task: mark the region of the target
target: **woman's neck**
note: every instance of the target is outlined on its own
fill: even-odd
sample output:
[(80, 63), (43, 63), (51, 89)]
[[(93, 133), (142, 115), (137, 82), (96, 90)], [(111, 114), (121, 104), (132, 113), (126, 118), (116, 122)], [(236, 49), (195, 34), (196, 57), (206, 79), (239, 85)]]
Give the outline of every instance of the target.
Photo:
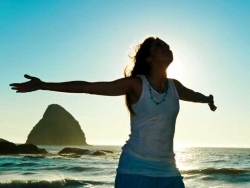
[(166, 86), (167, 76), (166, 70), (162, 71), (162, 70), (158, 71), (151, 71), (149, 75), (148, 74), (148, 78), (150, 82), (150, 84), (154, 86), (157, 90), (162, 91), (160, 90), (165, 90)]

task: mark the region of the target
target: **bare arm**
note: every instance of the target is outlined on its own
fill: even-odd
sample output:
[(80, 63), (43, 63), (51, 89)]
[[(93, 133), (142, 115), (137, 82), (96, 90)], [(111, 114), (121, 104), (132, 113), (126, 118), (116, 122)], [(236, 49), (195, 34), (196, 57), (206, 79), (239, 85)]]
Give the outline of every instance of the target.
[(114, 96), (122, 95), (130, 93), (134, 92), (133, 91), (134, 85), (135, 82), (133, 78), (124, 78), (109, 82), (92, 82), (94, 83), (83, 81), (75, 81), (56, 83), (52, 83), (44, 82), (39, 79), (38, 78), (27, 75), (23, 77), (30, 79), (30, 81), (23, 83), (17, 83), (9, 84), (11, 85), (13, 90), (17, 90), (18, 93), (23, 93), (30, 92), (38, 90), (45, 90), (61, 92), (76, 93), (86, 93), (99, 95)]
[(194, 90), (189, 89), (184, 86), (177, 80), (173, 79), (175, 85), (178, 92), (179, 97), (181, 100), (193, 102), (204, 103), (208, 103), (209, 106), (212, 111), (215, 111), (217, 107), (214, 104), (213, 96), (212, 95), (206, 96), (198, 92), (192, 91)]

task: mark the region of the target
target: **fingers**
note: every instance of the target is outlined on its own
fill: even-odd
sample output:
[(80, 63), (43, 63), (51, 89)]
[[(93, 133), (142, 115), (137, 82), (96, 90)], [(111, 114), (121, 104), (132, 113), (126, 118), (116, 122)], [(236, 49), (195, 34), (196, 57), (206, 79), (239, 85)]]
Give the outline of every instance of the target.
[(14, 90), (18, 90), (18, 87), (13, 87), (10, 89)]
[(208, 104), (211, 110), (214, 111), (218, 108), (214, 105), (214, 102), (213, 97), (214, 99), (213, 95), (210, 94), (209, 97), (211, 98), (211, 102)]
[(11, 83), (10, 85), (12, 90), (16, 90), (16, 93), (23, 93), (30, 92), (38, 90), (39, 81), (40, 83), (41, 81), (41, 80), (35, 77), (33, 77), (29, 75), (25, 74), (24, 77), (31, 80), (28, 81), (23, 83)]
[(217, 109), (215, 108), (211, 108), (212, 111), (215, 111)]
[(210, 107), (211, 111), (215, 111), (216, 109), (211, 108)]
[(25, 87), (24, 83), (14, 83), (9, 85), (13, 87), (10, 89), (14, 89), (23, 88)]
[(12, 86), (16, 87), (20, 85), (20, 83), (13, 83), (8, 86)]
[(212, 111), (214, 111), (218, 108), (212, 103), (210, 103), (209, 106)]
[(14, 83), (9, 85), (13, 87), (11, 87), (12, 90), (16, 90), (17, 93), (22, 92), (28, 92), (26, 91), (27, 89), (25, 85), (26, 84), (21, 83)]
[(26, 89), (27, 88), (21, 87), (13, 87), (10, 89), (14, 90), (18, 90), (15, 92), (27, 92)]
[(16, 91), (16, 93), (26, 93), (31, 91)]
[(18, 90), (26, 88), (24, 86), (14, 85), (12, 86), (15, 86), (10, 89), (14, 90)]
[[(21, 87), (22, 84), (25, 84), (23, 83), (13, 83), (8, 86)], [(35, 78), (29, 75), (25, 74), (24, 77), (28, 79), (32, 79)], [(28, 82), (24, 82), (26, 83)]]
[(25, 74), (24, 77), (28, 79), (32, 79), (35, 78), (29, 75)]

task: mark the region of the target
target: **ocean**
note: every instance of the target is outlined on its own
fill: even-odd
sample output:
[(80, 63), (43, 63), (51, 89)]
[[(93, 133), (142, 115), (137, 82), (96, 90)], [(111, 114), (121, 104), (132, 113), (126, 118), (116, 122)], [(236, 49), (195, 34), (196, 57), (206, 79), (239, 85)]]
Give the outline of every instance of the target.
[[(104, 155), (75, 155), (61, 156), (57, 153), (65, 147), (49, 146), (39, 146), (39, 148), (45, 148), (49, 153), (45, 155), (10, 155), (0, 156), (0, 187), (12, 188), (27, 187), (44, 188), (48, 187), (93, 188), (109, 188), (113, 187), (118, 162), (121, 151), (121, 146), (94, 146), (76, 147), (93, 151), (108, 150), (114, 153), (109, 152)], [(177, 166), (182, 174), (186, 188), (250, 188), (250, 149), (244, 148), (207, 148), (189, 147), (175, 150)]]

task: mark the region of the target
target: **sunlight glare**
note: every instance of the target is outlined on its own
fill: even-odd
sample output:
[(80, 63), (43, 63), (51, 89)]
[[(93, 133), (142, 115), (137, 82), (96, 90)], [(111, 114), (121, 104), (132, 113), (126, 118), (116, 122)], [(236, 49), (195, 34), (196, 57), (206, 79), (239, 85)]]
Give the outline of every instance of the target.
[(170, 65), (167, 71), (167, 75), (169, 78), (173, 78), (178, 80), (182, 80), (182, 70), (179, 64), (177, 63), (179, 62), (173, 61)]

